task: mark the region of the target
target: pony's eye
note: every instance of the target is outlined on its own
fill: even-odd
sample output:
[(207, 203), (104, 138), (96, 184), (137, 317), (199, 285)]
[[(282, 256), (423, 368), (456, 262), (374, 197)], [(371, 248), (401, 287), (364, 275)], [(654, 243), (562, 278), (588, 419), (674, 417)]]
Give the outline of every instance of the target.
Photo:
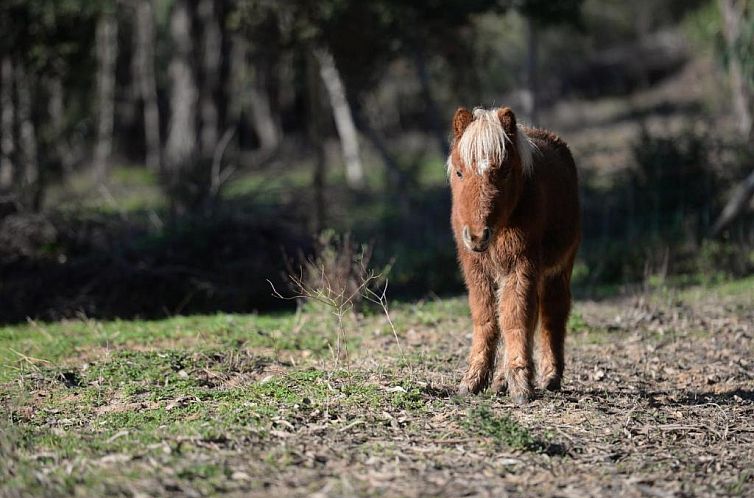
[(456, 174), (458, 178), (462, 178), (463, 176), (463, 175), (460, 170), (456, 170)]

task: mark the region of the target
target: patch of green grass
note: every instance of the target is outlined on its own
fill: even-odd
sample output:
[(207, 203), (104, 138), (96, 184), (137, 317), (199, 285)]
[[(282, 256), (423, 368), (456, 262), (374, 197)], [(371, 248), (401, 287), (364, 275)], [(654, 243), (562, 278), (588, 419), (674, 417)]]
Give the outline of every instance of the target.
[(710, 287), (708, 289), (722, 296), (731, 296), (735, 297), (742, 296), (750, 296), (754, 295), (754, 275), (743, 278), (725, 281)]
[(660, 302), (677, 301), (692, 304), (701, 300), (713, 298), (723, 299), (727, 304), (746, 308), (750, 306), (751, 298), (754, 293), (754, 275), (737, 279), (732, 279), (723, 275), (718, 278), (712, 278), (707, 275), (699, 274), (691, 274), (680, 277), (673, 277), (651, 288), (652, 292), (647, 296), (651, 301)]
[[(236, 388), (223, 389), (185, 385), (170, 392), (173, 398), (164, 398), (165, 387), (153, 386), (145, 388), (146, 392), (136, 396), (121, 398), (122, 391), (110, 391), (103, 403), (94, 404), (91, 393), (96, 387), (68, 388), (61, 386), (47, 390), (43, 400), (38, 400), (33, 410), (24, 410), (30, 400), (12, 396), (7, 390), (3, 395), (0, 414), (16, 435), (14, 444), (21, 459), (26, 455), (50, 453), (57, 460), (80, 456), (96, 458), (112, 453), (144, 454), (154, 452), (148, 448), (163, 441), (184, 437), (197, 437), (207, 440), (223, 440), (244, 435), (249, 431), (268, 431), (278, 417), (289, 418), (338, 401), (329, 388), (323, 372), (310, 370), (292, 372)], [(116, 368), (98, 367), (100, 372), (111, 371), (124, 382), (150, 383), (163, 366), (158, 363), (153, 369), (146, 369), (140, 377), (138, 368), (121, 372)], [(163, 392), (158, 396), (145, 396), (156, 392)], [(157, 401), (138, 403), (136, 399)]]
[[(156, 348), (162, 345), (169, 345), (175, 349), (192, 350), (198, 342), (204, 348), (221, 348), (231, 350), (242, 348), (269, 348), (276, 351), (309, 351), (318, 356), (329, 355), (329, 345), (335, 342), (334, 324), (329, 320), (309, 321), (296, 328), (293, 314), (267, 315), (244, 315), (218, 314), (206, 316), (178, 317), (153, 321), (136, 320), (132, 321), (116, 320), (112, 321), (72, 320), (50, 323), (32, 323), (21, 325), (0, 327), (0, 382), (7, 382), (20, 374), (46, 367), (58, 367), (71, 363), (79, 364), (92, 358), (100, 358), (134, 346)], [(356, 347), (359, 338), (358, 334), (349, 334), (350, 347)], [(151, 357), (147, 359), (163, 364), (163, 359)], [(139, 364), (132, 368), (143, 368)]]
[[(420, 388), (406, 381), (389, 388), (376, 384), (362, 372), (345, 370), (292, 369), (233, 387), (207, 384), (205, 372), (235, 374), (254, 369), (259, 357), (249, 355), (247, 364), (237, 359), (228, 360), (221, 350), (189, 351), (168, 349), (151, 351), (117, 351), (91, 362), (87, 368), (66, 371), (76, 382), (63, 382), (57, 368), (41, 368), (4, 386), (0, 394), (0, 418), (15, 436), (13, 458), (17, 466), (24, 461), (36, 466), (33, 455), (50, 455), (50, 465), (59, 470), (59, 463), (83, 458), (95, 461), (114, 454), (165, 459), (164, 450), (170, 455), (184, 453), (203, 441), (220, 445), (250, 437), (264, 441), (274, 441), (281, 430), (295, 432), (298, 425), (313, 417), (338, 418), (345, 427), (358, 416), (373, 424), (372, 413), (419, 411), (426, 408), (426, 396)], [(181, 481), (201, 481), (212, 491), (212, 482), (227, 479), (226, 469), (213, 465), (205, 466), (200, 463), (185, 468), (176, 456), (167, 463)], [(64, 474), (44, 489), (59, 489), (71, 493), (76, 486), (98, 486), (84, 472), (73, 482)], [(275, 465), (284, 465), (292, 456), (277, 455)], [(32, 489), (31, 484), (19, 482), (19, 489)]]
[(577, 339), (580, 342), (585, 344), (600, 345), (615, 340), (614, 332), (609, 331), (605, 328), (599, 328), (591, 326), (584, 318), (582, 314), (577, 310), (573, 310), (570, 315), (567, 326), (567, 331), (570, 337)]
[(542, 443), (535, 439), (528, 429), (521, 425), (508, 415), (496, 415), (487, 406), (481, 406), (470, 410), (464, 425), (469, 432), (475, 434), (480, 434), (492, 438), (495, 443), (509, 447), (512, 449), (524, 451), (538, 451), (543, 447)]
[(157, 175), (152, 171), (146, 168), (138, 167), (117, 167), (112, 170), (110, 175), (113, 182), (130, 186), (156, 186), (158, 182)]
[(87, 170), (71, 174), (65, 183), (50, 186), (46, 196), (46, 205), (62, 212), (80, 213), (84, 211), (92, 213), (120, 213), (132, 214), (149, 210), (164, 211), (167, 206), (167, 202), (159, 186), (157, 176), (148, 169), (131, 165), (113, 165), (106, 189), (97, 188), (94, 177)]
[[(280, 192), (289, 192), (295, 190), (305, 190), (311, 186), (311, 171), (306, 167), (291, 168), (281, 175), (277, 170), (274, 174), (252, 171), (231, 180), (223, 191), (224, 197), (229, 198), (234, 198), (248, 196), (253, 196), (256, 201), (261, 202), (278, 201)], [(334, 168), (328, 168), (330, 172)]]
[(754, 471), (746, 469), (740, 472), (735, 482), (731, 482), (728, 486), (728, 492), (732, 496), (744, 496), (744, 492), (746, 489), (746, 483), (751, 480), (754, 475)]
[(424, 409), (426, 406), (426, 402), (424, 394), (418, 388), (409, 386), (403, 391), (398, 391), (394, 393), (390, 401), (395, 408), (408, 410), (409, 411), (418, 411)]
[(567, 330), (575, 333), (588, 332), (590, 328), (589, 326), (579, 311), (574, 311), (570, 314), (567, 326)]
[(404, 318), (417, 326), (431, 326), (447, 320), (450, 318), (471, 318), (466, 295), (457, 297), (442, 299), (434, 299), (418, 303), (398, 303), (392, 306), (393, 313), (399, 318)]

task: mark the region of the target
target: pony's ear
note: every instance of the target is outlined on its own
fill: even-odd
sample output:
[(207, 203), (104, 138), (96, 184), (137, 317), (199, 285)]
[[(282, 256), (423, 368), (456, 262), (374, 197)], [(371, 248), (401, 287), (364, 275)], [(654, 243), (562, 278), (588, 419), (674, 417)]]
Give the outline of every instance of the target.
[(457, 140), (459, 139), (465, 130), (472, 121), (473, 117), (472, 113), (464, 107), (459, 107), (456, 111), (453, 117), (453, 129), (454, 139)]
[(516, 119), (515, 115), (511, 109), (507, 107), (503, 107), (497, 110), (497, 115), (502, 126), (505, 131), (509, 136), (513, 136), (516, 131)]

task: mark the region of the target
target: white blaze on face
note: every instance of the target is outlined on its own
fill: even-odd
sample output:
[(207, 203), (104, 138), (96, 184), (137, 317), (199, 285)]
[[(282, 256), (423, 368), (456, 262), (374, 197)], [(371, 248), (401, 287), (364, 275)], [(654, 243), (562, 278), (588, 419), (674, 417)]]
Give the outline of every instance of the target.
[(477, 161), (477, 167), (479, 174), (483, 174), (490, 166), (490, 161), (488, 158), (484, 158)]

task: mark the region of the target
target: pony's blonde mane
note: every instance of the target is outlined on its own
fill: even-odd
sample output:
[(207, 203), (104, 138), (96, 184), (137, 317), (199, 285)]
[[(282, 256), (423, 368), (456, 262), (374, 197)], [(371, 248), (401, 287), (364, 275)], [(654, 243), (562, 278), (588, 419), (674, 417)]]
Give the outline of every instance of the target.
[[(512, 144), (512, 141), (502, 126), (496, 109), (489, 110), (477, 107), (473, 112), (474, 119), (467, 127), (458, 142), (458, 150), (461, 160), (466, 168), (474, 168), (477, 174), (482, 175), (492, 164), (501, 164), (506, 156), (506, 144)], [(522, 126), (518, 125), (516, 136), (516, 146), (520, 158), (523, 171), (525, 175), (531, 175), (533, 167), (533, 156), (536, 146), (526, 134)], [(452, 162), (449, 157), (448, 162), (448, 174), (451, 174)]]

